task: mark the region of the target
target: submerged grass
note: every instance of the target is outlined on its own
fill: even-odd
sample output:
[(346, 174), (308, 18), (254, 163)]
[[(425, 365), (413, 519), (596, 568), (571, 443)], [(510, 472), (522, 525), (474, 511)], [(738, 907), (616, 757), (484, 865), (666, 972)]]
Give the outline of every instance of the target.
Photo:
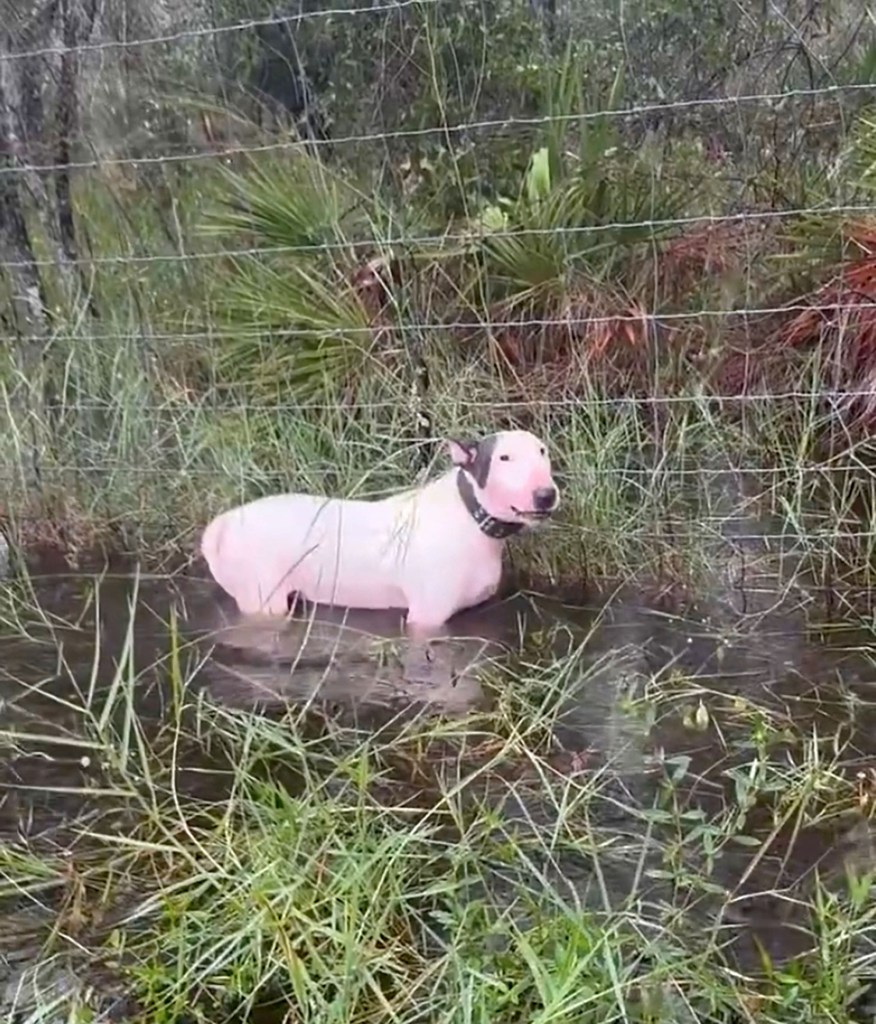
[[(684, 651), (656, 670), (635, 641), (600, 654), (596, 632), (585, 636), (555, 626), (523, 638), (517, 656), (494, 663), (483, 676), (487, 703), (463, 713), (388, 708), (366, 724), (321, 701), (244, 712), (218, 704), (199, 666), (205, 652), (186, 638), (173, 614), (163, 627), (158, 660), (138, 654), (137, 623), (144, 615), (134, 586), (127, 625), (113, 641), (89, 620), (101, 603), (99, 582), (67, 622), (40, 609), (23, 583), (6, 597), (3, 743), (9, 754), (0, 849), (6, 956), (24, 949), (42, 965), (43, 988), (26, 984), (10, 962), (6, 975), (28, 1020), (84, 1020), (114, 1001), (148, 1021), (556, 1021), (715, 1022), (853, 1021), (872, 972), (871, 864), (867, 855), (872, 796), (862, 760), (869, 712), (839, 685), (769, 689), (687, 670)], [(24, 679), (15, 638), (23, 631), (54, 654), (58, 671), (41, 680), (33, 662)], [(89, 641), (96, 663), (101, 645), (111, 671), (83, 672)]]

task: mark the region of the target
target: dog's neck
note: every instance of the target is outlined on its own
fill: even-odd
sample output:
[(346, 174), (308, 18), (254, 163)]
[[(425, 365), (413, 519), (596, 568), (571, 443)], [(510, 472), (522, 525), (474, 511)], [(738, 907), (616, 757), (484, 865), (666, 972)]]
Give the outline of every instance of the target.
[(524, 529), (525, 523), (506, 521), (491, 516), (478, 501), (471, 481), (467, 473), (462, 468), (457, 471), (457, 488), (463, 503), (465, 507), (479, 528), (488, 538), (499, 540), (503, 540), (515, 535)]

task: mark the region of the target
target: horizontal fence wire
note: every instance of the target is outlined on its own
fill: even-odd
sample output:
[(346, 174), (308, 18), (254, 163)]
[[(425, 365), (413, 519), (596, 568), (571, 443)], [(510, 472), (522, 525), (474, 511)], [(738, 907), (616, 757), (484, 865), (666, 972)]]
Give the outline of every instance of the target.
[[(473, 228), (467, 232), (421, 235), (328, 241), (320, 244), (266, 246), (143, 255), (88, 256), (63, 260), (66, 266), (145, 265), (157, 263), (181, 263), (227, 259), (244, 259), (277, 255), (289, 255), (318, 252), (383, 249), (463, 244), (506, 238), (575, 236), (628, 230), (681, 228), (694, 226), (715, 227), (723, 225), (753, 223), (808, 217), (816, 218), (846, 214), (870, 214), (876, 212), (876, 202), (809, 206), (780, 210), (747, 211), (729, 214), (707, 214), (695, 216), (627, 221), (611, 221), (590, 226), (480, 230)], [(54, 267), (59, 265), (59, 259), (0, 261), (0, 268)]]
[[(790, 554), (796, 548), (823, 541), (856, 541), (876, 539), (876, 533), (872, 530), (848, 530), (820, 529), (807, 524), (805, 533), (796, 531), (790, 527), (786, 530), (745, 532), (725, 534), (718, 532), (719, 527), (725, 529), (733, 522), (733, 517), (714, 517), (711, 527), (716, 531), (711, 536), (703, 537), (703, 531), (709, 529), (709, 524), (699, 519), (686, 524), (668, 519), (664, 529), (641, 529), (634, 526), (629, 528), (630, 536), (634, 536), (636, 540), (665, 545), (669, 543), (690, 539), (705, 542), (709, 541), (720, 542), (730, 547), (737, 543), (767, 542), (784, 543), (794, 542), (791, 548), (786, 547), (784, 554)], [(30, 518), (26, 514), (19, 517), (23, 523)], [(586, 534), (597, 528), (585, 529), (581, 532)], [(740, 517), (740, 521), (751, 521)]]
[[(703, 318), (751, 318), (790, 313), (816, 312), (825, 313), (858, 310), (864, 311), (876, 308), (876, 302), (859, 302), (855, 303), (812, 303), (762, 307), (743, 307), (736, 309), (701, 309), (679, 312), (648, 312), (614, 313), (595, 316), (578, 316), (509, 320), (461, 320), (421, 323), (413, 322), (401, 323), (379, 329), (402, 334), (462, 330), (497, 331), (526, 328), (569, 327), (620, 323), (646, 323), (675, 322)], [(203, 332), (177, 335), (170, 333), (163, 336), (164, 340), (174, 340), (248, 337), (254, 339), (267, 334), (292, 338), (313, 336), (313, 329), (266, 327), (260, 330)], [(376, 326), (367, 325), (355, 327), (326, 328), (322, 333), (325, 337), (355, 335), (370, 336), (378, 330)], [(138, 336), (111, 334), (102, 337), (108, 340)], [(0, 340), (21, 341), (23, 337), (10, 335)], [(70, 335), (68, 340), (82, 340), (82, 335)], [(40, 340), (38, 336), (28, 336), (32, 341)], [(102, 336), (96, 334), (92, 340), (99, 340)]]
[[(757, 104), (777, 104), (787, 100), (854, 93), (872, 94), (875, 85), (869, 83), (849, 83), (769, 93), (760, 93), (641, 104), (624, 108), (577, 113), (489, 119), (381, 132), (356, 134), (325, 139), (310, 138), (305, 145), (314, 147), (377, 143), (406, 139), (424, 138), (433, 135), (457, 135), (472, 132), (525, 127), (542, 127), (554, 123), (592, 122), (607, 119), (621, 119), (700, 108), (715, 108)], [(34, 172), (45, 173), (124, 166), (134, 167), (222, 159), (232, 156), (304, 149), (305, 144), (296, 138), (273, 143), (225, 147), (215, 150), (157, 155), (148, 157), (122, 157), (41, 164), (18, 164), (0, 168), (0, 176)]]
[(155, 45), (189, 41), (196, 39), (217, 37), (258, 28), (284, 25), (290, 26), (310, 21), (339, 17), (381, 13), (390, 13), (410, 8), (440, 7), (442, 0), (394, 0), (387, 4), (374, 3), (272, 16), (258, 19), (249, 19), (220, 26), (187, 29), (168, 34), (124, 40), (103, 41), (96, 43), (85, 43), (72, 46), (48, 47), (4, 53), (0, 52), (0, 62), (11, 62), (45, 56), (61, 56), (72, 53), (99, 52), (114, 50), (139, 50)]
[[(614, 466), (585, 469), (588, 477), (603, 479), (617, 479), (632, 482), (639, 478), (650, 480), (655, 477), (712, 479), (718, 477), (747, 475), (783, 478), (797, 476), (825, 476), (862, 474), (876, 477), (876, 467), (866, 469), (863, 465), (851, 466), (824, 466), (795, 463), (782, 466), (742, 463), (736, 466), (687, 468), (668, 465), (662, 455), (659, 465), (649, 468)], [(100, 464), (52, 463), (49, 459), (42, 468), (44, 472), (61, 476), (65, 473), (85, 475), (96, 474), (130, 474), (135, 476), (170, 477), (182, 480), (188, 476), (216, 478), (217, 470), (209, 467), (187, 466), (182, 462), (176, 467), (138, 466), (126, 461), (101, 459)], [(397, 453), (410, 452), (419, 447), (431, 447), (441, 443), (444, 438), (428, 438), (415, 444), (399, 447)], [(283, 470), (260, 470), (259, 476), (281, 479), (288, 475)], [(6, 481), (15, 481), (16, 474), (8, 472), (0, 475)], [(709, 522), (709, 517), (696, 516), (696, 523)], [(733, 515), (716, 517), (723, 523)], [(810, 512), (810, 516), (818, 519), (818, 512)]]
[[(760, 404), (771, 401), (819, 401), (842, 403), (855, 398), (876, 398), (876, 389), (857, 390), (791, 391), (732, 394), (712, 394), (707, 392), (685, 395), (624, 396), (620, 397), (582, 396), (571, 398), (543, 398), (536, 395), (504, 400), (478, 400), (453, 398), (454, 410), (479, 411), (533, 409), (584, 409), (689, 405), (734, 404)], [(249, 401), (216, 402), (215, 408), (230, 412), (340, 412), (346, 415), (354, 411), (365, 412), (404, 407), (400, 398), (384, 400), (341, 403), (297, 402), (262, 403)], [(180, 403), (189, 400), (192, 411), (210, 403), (212, 395), (195, 394), (187, 399), (183, 396), (163, 403), (144, 403), (137, 399), (138, 407), (145, 410), (180, 410)], [(51, 407), (58, 409), (104, 411), (117, 409), (122, 400), (58, 403)], [(235, 389), (235, 384), (217, 384), (211, 386), (216, 394)], [(424, 403), (424, 398), (411, 399), (411, 405)]]

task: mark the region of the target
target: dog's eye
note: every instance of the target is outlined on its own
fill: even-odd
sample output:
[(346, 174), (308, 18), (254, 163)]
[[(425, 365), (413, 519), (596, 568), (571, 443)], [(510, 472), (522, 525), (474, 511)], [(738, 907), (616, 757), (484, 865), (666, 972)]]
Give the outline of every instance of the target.
[(541, 456), (545, 456), (546, 454), (546, 450), (543, 446), (540, 450), (540, 454)]
[(501, 461), (505, 462), (510, 461), (510, 456), (508, 454), (504, 454), (500, 455), (500, 461)]

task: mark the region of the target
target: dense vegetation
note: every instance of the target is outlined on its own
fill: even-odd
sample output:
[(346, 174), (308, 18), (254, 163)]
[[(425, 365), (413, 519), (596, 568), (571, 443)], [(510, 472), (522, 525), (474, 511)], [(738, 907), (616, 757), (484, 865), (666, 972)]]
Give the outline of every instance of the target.
[[(621, 23), (606, 10), (529, 9), (515, 3), (417, 4), (346, 15), (311, 10), (279, 24), (271, 7), (227, 2), (212, 15), (222, 23), (267, 18), (259, 28), (210, 35), (195, 21), (195, 35), (165, 43), (86, 52), (68, 75), (83, 92), (73, 112), (58, 87), (35, 112), (24, 102), (28, 75), (66, 70), (53, 54), (5, 64), (27, 133), (5, 158), (6, 201), (23, 219), (22, 241), (7, 230), (7, 351), (28, 381), (7, 373), (6, 514), (24, 536), (79, 548), (100, 537), (140, 547), (182, 540), (227, 502), (285, 485), (374, 493), (410, 479), (436, 452), (434, 441), (447, 431), (528, 422), (549, 433), (562, 470), (589, 486), (572, 490), (564, 527), (525, 564), (537, 575), (580, 577), (586, 537), (586, 575), (624, 577), (633, 565), (659, 573), (669, 562), (696, 563), (697, 517), (714, 502), (711, 471), (751, 470), (751, 487), (785, 511), (823, 566), (836, 555), (858, 575), (869, 566), (869, 545), (844, 545), (831, 525), (868, 511), (851, 468), (863, 462), (869, 400), (849, 398), (842, 421), (824, 396), (868, 387), (871, 358), (873, 127), (865, 102), (875, 47), (856, 5), (794, 7), (764, 18), (756, 5), (636, 3)], [(79, 18), (56, 27), (64, 38), (101, 46), (118, 27)], [(681, 501), (687, 510), (667, 552), (663, 527)], [(18, 50), (35, 46), (33, 25), (22, 21)], [(757, 395), (792, 391), (813, 397), (760, 401)], [(79, 170), (26, 171), (73, 160)], [(748, 393), (744, 405), (711, 399)], [(703, 473), (691, 487), (691, 459)], [(788, 488), (804, 468), (806, 486)]]
[[(519, 578), (579, 593), (583, 583), (685, 584), (702, 596), (726, 586), (730, 560), (757, 552), (772, 585), (763, 618), (797, 585), (841, 596), (847, 612), (870, 601), (875, 510), (870, 437), (876, 416), (876, 134), (873, 13), (850, 1), (631, 0), (623, 5), (412, 0), (346, 12), (322, 3), (278, 14), (266, 0), (29, 3), (16, 5), (0, 37), (0, 442), (3, 525), (23, 546), (58, 545), (72, 562), (98, 541), (149, 562), (186, 551), (209, 515), (232, 502), (285, 487), (375, 496), (433, 470), (442, 435), (523, 424), (547, 435), (566, 489), (560, 520), (513, 552)], [(156, 663), (134, 656), (136, 600), (118, 661), (101, 660), (100, 585), (68, 622), (43, 609), (26, 573), (3, 593), (3, 642), (27, 640), (46, 679), (70, 681), (76, 699), (8, 673), (66, 715), (60, 736), (0, 693), (10, 759), (56, 758), (82, 807), (40, 841), (0, 835), (0, 898), (37, 915), (43, 968), (101, 963), (154, 1022), (235, 1019), (329, 1022), (734, 1024), (855, 1021), (872, 974), (870, 870), (837, 855), (791, 891), (765, 869), (803, 834), (868, 830), (873, 783), (859, 759), (869, 719), (841, 675), (790, 700), (766, 690), (761, 699), (684, 664), (648, 669), (640, 640), (596, 662), (558, 626), (526, 639), (517, 657), (486, 676), (490, 707), (449, 719), (419, 713), (367, 730), (325, 712), (237, 713), (197, 691), (201, 662), (171, 616)], [(786, 962), (761, 945), (747, 959), (728, 938), (755, 883), (769, 891), (810, 946)], [(593, 758), (559, 737), (583, 687), (610, 689), (611, 727), (627, 744)], [(89, 1020), (101, 994), (50, 990), (32, 1020)], [(137, 696), (158, 680), (171, 696), (161, 724), (141, 720)], [(94, 673), (66, 659), (83, 642), (94, 654)]]

